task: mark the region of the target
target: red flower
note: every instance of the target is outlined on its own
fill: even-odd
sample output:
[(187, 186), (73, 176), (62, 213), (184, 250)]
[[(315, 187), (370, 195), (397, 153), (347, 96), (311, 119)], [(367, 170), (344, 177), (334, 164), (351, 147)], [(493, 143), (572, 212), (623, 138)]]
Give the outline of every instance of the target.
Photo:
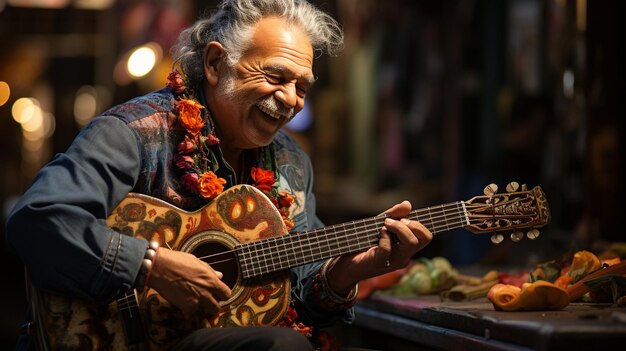
[(185, 156), (177, 155), (175, 158), (175, 163), (177, 168), (184, 171), (189, 171), (193, 170), (194, 161), (192, 157), (190, 156)]
[(190, 154), (196, 151), (196, 146), (194, 142), (187, 136), (185, 136), (184, 140), (179, 143), (177, 147), (178, 152), (181, 154)]
[(210, 147), (219, 144), (219, 139), (215, 136), (212, 134), (207, 135), (209, 136), (200, 136), (200, 143), (205, 146), (208, 147)]
[(251, 172), (251, 176), (255, 183), (254, 186), (266, 194), (270, 193), (273, 187), (275, 182), (274, 173), (272, 170), (264, 170), (260, 168), (256, 167), (252, 167)]
[(184, 92), (186, 88), (185, 83), (182, 77), (179, 72), (176, 69), (171, 72), (170, 73), (167, 78), (168, 82), (166, 86), (171, 89), (172, 89), (175, 94), (180, 94)]
[(220, 140), (215, 135), (211, 134), (209, 134), (207, 138), (207, 143), (211, 146), (219, 144)]
[(181, 181), (184, 187), (191, 191), (196, 192), (198, 192), (199, 186), (199, 178), (197, 173), (193, 172), (187, 172), (181, 176)]

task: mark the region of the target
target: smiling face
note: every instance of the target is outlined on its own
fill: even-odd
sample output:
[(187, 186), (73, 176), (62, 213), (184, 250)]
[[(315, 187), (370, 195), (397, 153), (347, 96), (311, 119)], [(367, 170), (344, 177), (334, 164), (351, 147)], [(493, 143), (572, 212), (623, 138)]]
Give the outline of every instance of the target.
[(312, 69), (313, 63), (313, 49), (307, 35), (300, 29), (275, 16), (261, 19), (254, 27), (250, 45), (239, 61), (232, 67), (226, 65), (224, 48), (217, 42), (210, 43), (205, 51), (205, 71), (208, 86), (205, 90), (208, 105), (216, 124), (216, 132), (223, 146), (235, 149), (245, 149), (268, 145), (280, 128), (286, 124), (292, 116), (303, 108), (306, 93), (314, 81)]

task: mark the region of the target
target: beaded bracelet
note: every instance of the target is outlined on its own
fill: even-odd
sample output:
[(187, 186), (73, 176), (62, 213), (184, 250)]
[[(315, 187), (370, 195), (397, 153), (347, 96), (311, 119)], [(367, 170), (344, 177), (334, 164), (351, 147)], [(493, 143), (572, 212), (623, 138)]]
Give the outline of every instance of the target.
[(152, 270), (155, 265), (157, 254), (159, 247), (159, 243), (156, 241), (150, 241), (145, 253), (138, 275), (135, 284), (135, 288), (140, 292), (144, 290), (148, 283), (150, 276)]

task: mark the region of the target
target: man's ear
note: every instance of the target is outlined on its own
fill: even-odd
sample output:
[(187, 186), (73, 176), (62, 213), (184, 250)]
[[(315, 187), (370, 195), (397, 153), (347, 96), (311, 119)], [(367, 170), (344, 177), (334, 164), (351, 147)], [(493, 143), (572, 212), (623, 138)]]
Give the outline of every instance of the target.
[(222, 45), (219, 42), (213, 41), (206, 45), (204, 52), (204, 59), (203, 63), (204, 67), (204, 73), (208, 83), (213, 86), (217, 85), (219, 78), (219, 70), (222, 64), (225, 57), (225, 51)]

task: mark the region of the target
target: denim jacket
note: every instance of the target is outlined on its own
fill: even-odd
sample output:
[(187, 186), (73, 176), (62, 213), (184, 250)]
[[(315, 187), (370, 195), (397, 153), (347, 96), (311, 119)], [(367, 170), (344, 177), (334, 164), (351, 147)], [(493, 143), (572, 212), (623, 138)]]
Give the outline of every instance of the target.
[[(134, 99), (114, 107), (96, 118), (81, 130), (66, 152), (59, 154), (39, 172), (32, 185), (23, 195), (12, 211), (7, 222), (7, 239), (28, 268), (31, 281), (39, 288), (103, 303), (110, 302), (132, 287), (148, 244), (145, 240), (129, 237), (125, 237), (106, 226), (105, 221), (117, 204), (130, 192), (137, 192), (160, 198), (184, 210), (195, 210), (206, 204), (205, 200), (185, 190), (179, 182), (172, 160), (184, 132), (177, 121), (173, 106), (174, 96), (167, 88)], [(315, 212), (315, 198), (312, 192), (313, 176), (310, 159), (286, 132), (280, 131), (273, 141), (281, 188), (297, 196), (292, 216), (295, 222), (294, 233), (323, 226)], [(291, 269), (292, 291), (291, 296), (299, 314), (304, 320), (315, 325), (326, 325), (335, 317), (349, 321), (353, 318), (352, 309), (325, 311), (319, 307), (319, 296), (314, 296), (314, 278), (323, 262), (317, 262)], [(227, 186), (235, 185), (236, 179), (230, 167), (221, 167), (218, 175), (228, 180)], [(220, 155), (218, 162), (226, 164)]]

